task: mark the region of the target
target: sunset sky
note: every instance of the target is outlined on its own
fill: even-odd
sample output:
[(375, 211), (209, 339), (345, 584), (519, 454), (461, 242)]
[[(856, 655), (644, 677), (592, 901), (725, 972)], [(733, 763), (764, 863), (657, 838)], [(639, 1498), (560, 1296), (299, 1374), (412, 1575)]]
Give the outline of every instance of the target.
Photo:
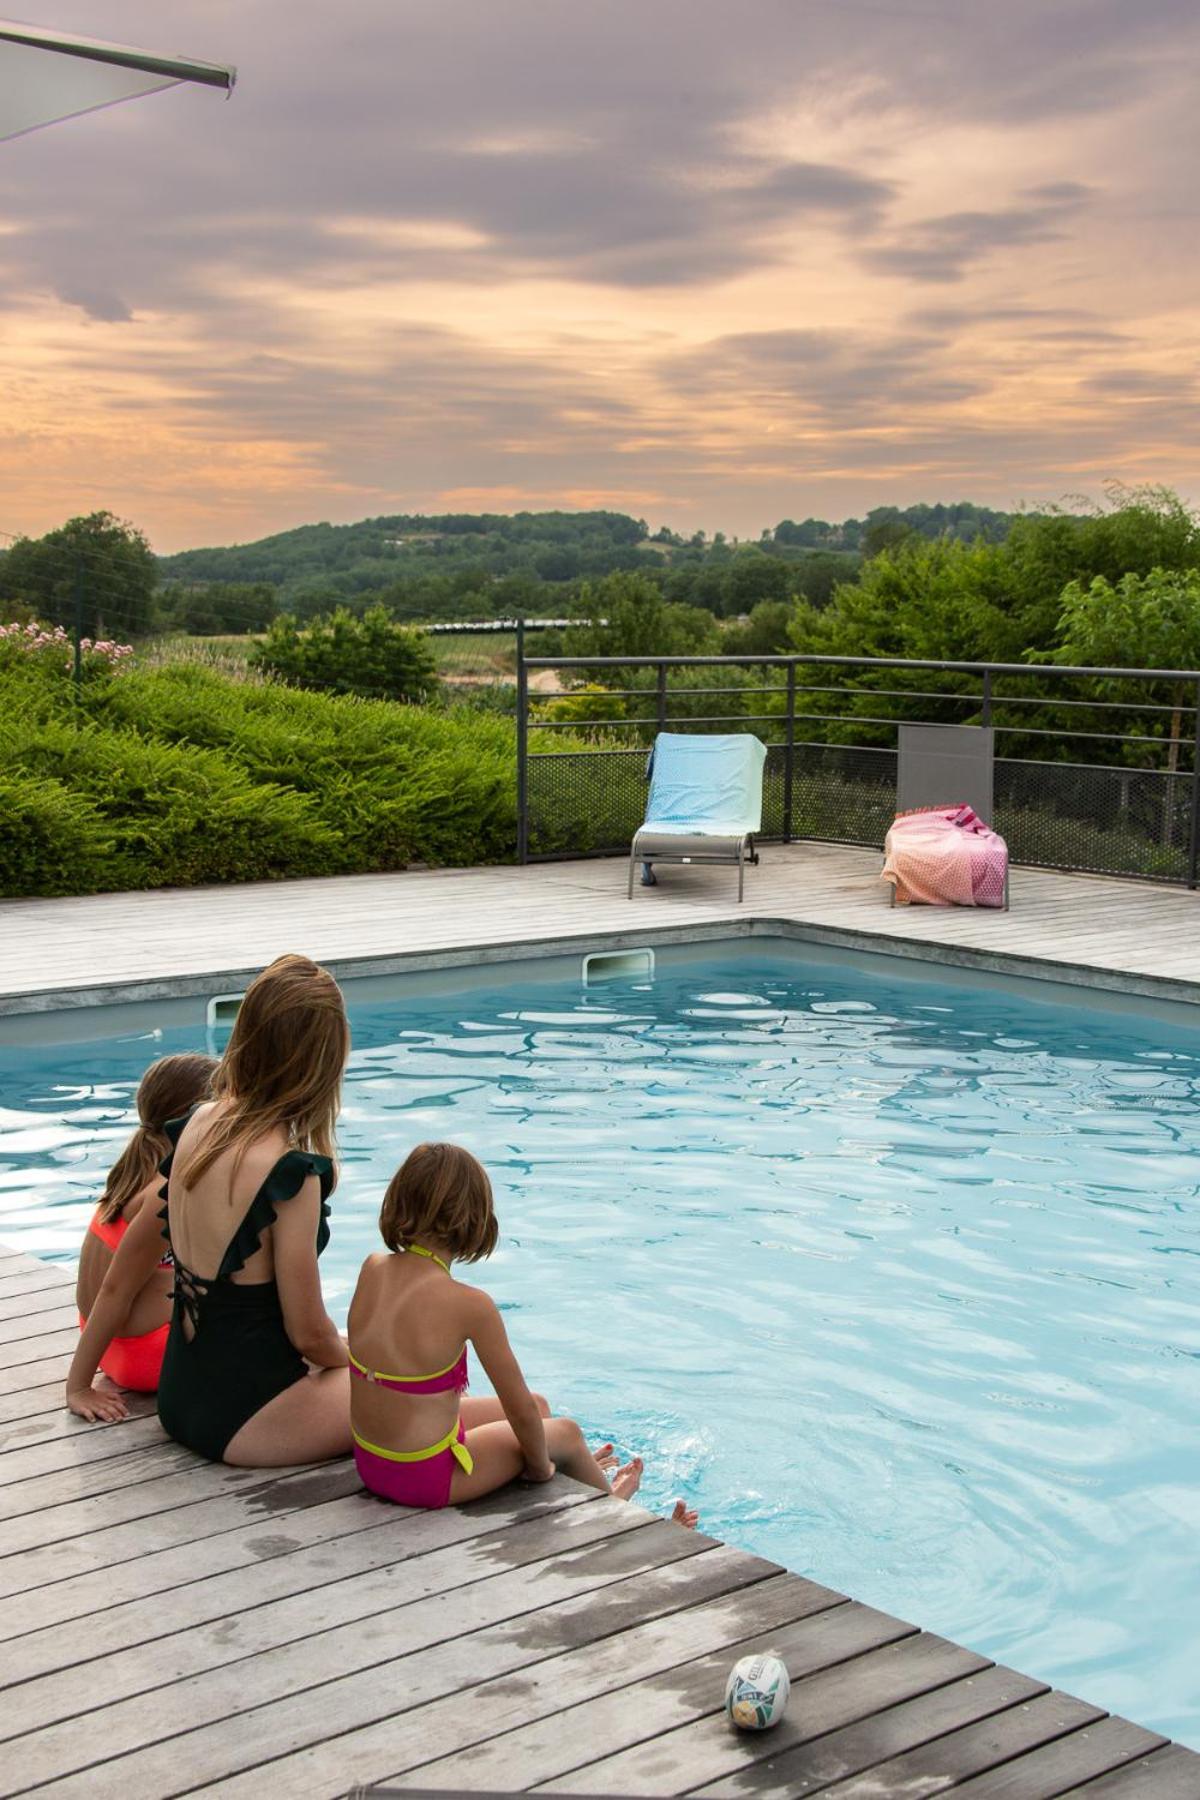
[(175, 0), (21, 0), (32, 22), (239, 66), (234, 97), (178, 88), (0, 145), (0, 531), (40, 533), (76, 512), (106, 507), (144, 527), (158, 550), (250, 539), (300, 523), (391, 512), (613, 506), (660, 524), (752, 535), (783, 517), (860, 515), (875, 504), (967, 498), (1002, 507), (1100, 491), (1106, 479), (1165, 482), (1200, 500), (1200, 438), (1196, 411), (1200, 13), (1193, 0), (636, 0)]

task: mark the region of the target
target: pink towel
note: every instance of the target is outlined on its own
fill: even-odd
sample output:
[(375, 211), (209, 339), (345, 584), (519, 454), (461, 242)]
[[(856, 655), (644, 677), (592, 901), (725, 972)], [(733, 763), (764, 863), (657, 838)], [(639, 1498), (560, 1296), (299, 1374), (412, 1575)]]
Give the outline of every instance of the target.
[(893, 883), (897, 903), (1003, 907), (1008, 855), (1006, 843), (966, 805), (919, 809), (898, 815), (886, 836), (883, 878)]

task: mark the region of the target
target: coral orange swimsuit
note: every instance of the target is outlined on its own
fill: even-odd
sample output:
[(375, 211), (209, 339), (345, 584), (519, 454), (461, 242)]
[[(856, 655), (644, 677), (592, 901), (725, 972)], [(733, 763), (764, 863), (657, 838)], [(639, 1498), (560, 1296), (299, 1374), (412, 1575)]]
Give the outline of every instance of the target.
[[(119, 1386), (128, 1390), (149, 1393), (157, 1392), (169, 1328), (169, 1321), (152, 1331), (134, 1336), (113, 1338), (102, 1355), (99, 1366), (108, 1377)], [(88, 1231), (115, 1253), (128, 1228), (129, 1221), (122, 1217), (109, 1221), (102, 1220), (97, 1210), (89, 1223)], [(167, 1254), (158, 1267), (171, 1268), (171, 1259)], [(87, 1322), (81, 1313), (79, 1323), (81, 1331)]]

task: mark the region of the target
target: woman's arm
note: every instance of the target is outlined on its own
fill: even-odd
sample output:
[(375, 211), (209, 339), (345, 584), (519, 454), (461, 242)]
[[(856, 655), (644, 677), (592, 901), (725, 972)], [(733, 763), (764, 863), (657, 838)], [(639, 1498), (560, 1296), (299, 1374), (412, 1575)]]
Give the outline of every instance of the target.
[(118, 1420), (130, 1416), (121, 1398), (96, 1391), (92, 1385), (100, 1361), (113, 1337), (119, 1336), (137, 1298), (164, 1254), (164, 1241), (158, 1212), (152, 1204), (144, 1204), (133, 1218), (117, 1248), (93, 1304), (69, 1371), (66, 1384), (66, 1404), (71, 1411), (88, 1420)]
[(548, 1481), (556, 1471), (548, 1456), (542, 1416), (525, 1380), (508, 1338), (501, 1314), (489, 1296), (478, 1290), (471, 1290), (471, 1321), (468, 1336), (493, 1387), (525, 1457), (525, 1478), (536, 1481)]
[(288, 1338), (300, 1355), (315, 1365), (326, 1368), (345, 1367), (349, 1363), (346, 1347), (323, 1303), (315, 1240), (320, 1216), (320, 1184), (315, 1174), (306, 1180), (301, 1190), (279, 1208), (272, 1230), (275, 1276)]

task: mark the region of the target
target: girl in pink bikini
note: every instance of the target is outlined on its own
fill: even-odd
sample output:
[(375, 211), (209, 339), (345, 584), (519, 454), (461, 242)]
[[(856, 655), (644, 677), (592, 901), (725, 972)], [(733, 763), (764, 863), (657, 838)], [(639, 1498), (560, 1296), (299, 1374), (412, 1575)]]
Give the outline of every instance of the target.
[[(498, 1231), (487, 1174), (475, 1158), (457, 1146), (438, 1142), (415, 1147), (387, 1189), (379, 1221), (387, 1251), (369, 1256), (361, 1271), (348, 1319), (354, 1456), (363, 1483), (374, 1495), (403, 1505), (434, 1509), (476, 1500), (516, 1479), (547, 1482), (558, 1469), (582, 1482), (626, 1500), (636, 1492), (643, 1472), (637, 1457), (608, 1479), (611, 1445), (592, 1454), (576, 1421), (552, 1415), (545, 1399), (529, 1390), (509, 1342), (500, 1313), (488, 1295), (455, 1279), (452, 1264), (485, 1259), (496, 1246)], [(468, 1343), (472, 1346), (495, 1391), (495, 1398), (466, 1398)], [(682, 1524), (695, 1524), (695, 1516), (680, 1501), (673, 1516)]]
[[(171, 1311), (172, 1272), (159, 1217), (161, 1179), (157, 1166), (172, 1146), (164, 1128), (167, 1121), (180, 1118), (206, 1097), (217, 1062), (211, 1057), (194, 1053), (163, 1057), (149, 1067), (136, 1093), (139, 1124), (109, 1175), (80, 1252), (76, 1294), (82, 1337), (67, 1381), (67, 1405), (83, 1418), (110, 1420), (126, 1416), (127, 1410), (118, 1397), (91, 1386), (98, 1367), (120, 1388), (152, 1394), (158, 1388)], [(118, 1283), (123, 1294), (132, 1287), (131, 1298), (115, 1299)]]

